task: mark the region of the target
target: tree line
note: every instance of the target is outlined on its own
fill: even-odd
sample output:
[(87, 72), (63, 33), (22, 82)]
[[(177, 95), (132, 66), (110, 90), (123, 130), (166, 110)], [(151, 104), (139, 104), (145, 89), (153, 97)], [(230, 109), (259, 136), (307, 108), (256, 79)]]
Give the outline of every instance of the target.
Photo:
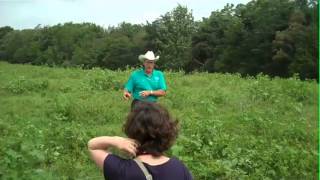
[(162, 57), (157, 65), (159, 69), (182, 70), (187, 72), (198, 71), (239, 73), (243, 75), (255, 75), (262, 73), (272, 76), (290, 77), (298, 73), (301, 79), (318, 79), (318, 4), (316, 0), (254, 0), (246, 4), (240, 4), (236, 6), (228, 3), (223, 9), (213, 11), (210, 16), (199, 21), (195, 21), (192, 12), (186, 6), (180, 5), (151, 22), (144, 24), (133, 24), (124, 22), (115, 27), (104, 28), (92, 23), (77, 24), (72, 22), (50, 26), (38, 26), (32, 29), (16, 30), (8, 26), (0, 27), (0, 59), (13, 63), (28, 63), (36, 65), (63, 66), (65, 67), (78, 66), (85, 68), (99, 67), (111, 69), (121, 69), (138, 66), (137, 56), (148, 50), (153, 50)]

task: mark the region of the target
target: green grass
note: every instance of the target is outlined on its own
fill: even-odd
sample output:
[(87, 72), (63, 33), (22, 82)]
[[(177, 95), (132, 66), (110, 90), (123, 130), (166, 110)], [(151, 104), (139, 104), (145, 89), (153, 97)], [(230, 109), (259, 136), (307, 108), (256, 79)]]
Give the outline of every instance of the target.
[[(316, 179), (318, 172), (317, 165), (318, 121), (317, 107), (318, 87), (316, 81), (307, 81), (303, 82), (295, 78), (285, 79), (276, 78), (272, 79), (266, 76), (260, 75), (256, 78), (243, 78), (239, 75), (198, 73), (188, 75), (178, 72), (165, 72), (168, 86), (167, 96), (160, 99), (160, 103), (166, 106), (169, 110), (180, 122), (180, 134), (176, 144), (168, 153), (181, 159), (191, 171), (195, 179)], [(26, 65), (13, 65), (0, 61), (0, 179), (103, 179), (102, 174), (89, 158), (86, 146), (88, 140), (93, 137), (103, 135), (123, 135), (121, 128), (131, 103), (123, 100), (121, 88), (132, 70), (122, 71), (111, 71), (98, 69), (88, 70), (41, 67)]]

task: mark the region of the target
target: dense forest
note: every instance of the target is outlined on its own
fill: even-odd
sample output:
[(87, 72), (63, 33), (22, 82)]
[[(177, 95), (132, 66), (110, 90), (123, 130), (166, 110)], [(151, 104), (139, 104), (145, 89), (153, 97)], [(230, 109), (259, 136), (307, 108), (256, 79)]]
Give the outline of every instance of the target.
[(199, 21), (195, 21), (192, 12), (188, 7), (180, 5), (151, 22), (144, 24), (133, 24), (124, 22), (115, 27), (104, 28), (92, 23), (77, 24), (72, 22), (50, 26), (39, 25), (32, 29), (16, 30), (8, 26), (0, 27), (0, 59), (13, 63), (26, 63), (36, 65), (61, 66), (65, 67), (78, 66), (85, 68), (100, 67), (111, 69), (123, 69), (140, 65), (137, 59), (138, 54), (142, 54), (147, 50), (154, 50), (161, 58), (158, 64), (158, 68), (168, 70), (189, 72), (196, 71), (218, 72), (239, 73), (244, 76), (248, 75), (252, 76), (262, 73), (270, 76), (289, 77), (298, 74), (301, 79), (318, 79), (318, 4), (316, 0), (253, 0), (246, 4), (227, 4), (223, 9), (212, 12), (210, 16)]

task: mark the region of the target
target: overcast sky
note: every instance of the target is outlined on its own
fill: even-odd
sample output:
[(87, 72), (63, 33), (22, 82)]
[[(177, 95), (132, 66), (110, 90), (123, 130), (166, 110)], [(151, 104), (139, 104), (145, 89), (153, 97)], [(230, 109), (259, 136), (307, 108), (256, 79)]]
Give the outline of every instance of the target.
[(204, 17), (209, 17), (212, 11), (223, 8), (228, 2), (236, 5), (240, 3), (245, 4), (251, 0), (156, 0), (76, 0), (0, 0), (0, 27), (5, 26), (10, 26), (16, 29), (20, 29), (33, 28), (39, 24), (43, 25), (55, 25), (59, 23), (72, 22), (76, 23), (89, 22), (106, 27), (110, 26), (115, 26), (124, 21), (136, 24), (146, 23), (146, 21), (152, 22), (152, 21), (170, 11), (178, 5), (178, 3), (192, 9), (195, 20), (200, 20)]

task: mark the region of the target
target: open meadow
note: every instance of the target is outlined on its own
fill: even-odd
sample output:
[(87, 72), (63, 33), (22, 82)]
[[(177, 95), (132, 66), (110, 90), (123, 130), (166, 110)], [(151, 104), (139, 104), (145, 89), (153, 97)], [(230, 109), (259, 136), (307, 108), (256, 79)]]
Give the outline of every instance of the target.
[[(160, 103), (167, 107), (174, 117), (178, 118), (180, 125), (180, 134), (175, 145), (167, 154), (180, 158), (191, 171), (195, 179), (286, 179), (295, 180), (306, 179), (310, 180), (318, 178), (318, 84), (314, 81), (301, 81), (296, 78), (284, 79), (259, 75), (255, 77), (242, 77), (238, 74), (194, 73), (186, 75), (182, 72), (165, 72), (168, 86), (167, 96), (160, 98)], [(15, 65), (0, 61), (0, 179), (103, 179), (103, 174), (88, 157), (87, 143), (90, 138), (103, 135), (123, 135), (121, 129), (132, 102), (122, 100), (122, 87), (133, 69), (129, 69), (125, 71), (112, 71), (100, 69), (84, 70), (77, 68), (51, 68), (43, 66)]]

